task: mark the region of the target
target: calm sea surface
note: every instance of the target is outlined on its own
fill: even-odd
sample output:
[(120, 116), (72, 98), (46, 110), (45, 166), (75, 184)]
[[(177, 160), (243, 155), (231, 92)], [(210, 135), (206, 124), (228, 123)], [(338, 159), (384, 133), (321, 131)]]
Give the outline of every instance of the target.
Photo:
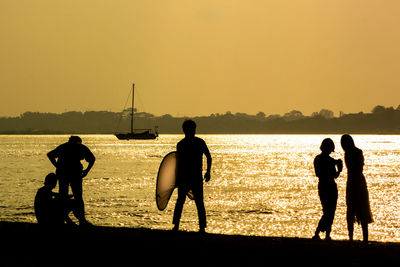
[[(335, 158), (343, 158), (343, 152), (339, 143), (340, 135), (200, 135), (207, 143), (213, 158), (213, 164), (211, 181), (205, 185), (205, 203), (207, 212), (208, 232), (226, 234), (297, 237), (312, 237), (322, 212), (317, 190), (317, 179), (314, 174), (313, 159), (319, 152), (319, 145), (326, 136), (332, 138), (336, 145), (336, 152), (331, 155)], [(172, 229), (172, 216), (176, 197), (176, 191), (165, 211), (158, 211), (155, 202), (155, 180), (159, 165), (164, 155), (175, 149), (175, 145), (184, 136), (180, 135), (161, 135), (158, 140), (144, 141), (120, 141), (111, 135), (82, 135), (83, 142), (92, 150), (97, 159), (93, 169), (84, 181), (84, 196), (87, 217), (94, 225), (141, 227), (156, 229)], [(55, 170), (47, 158), (46, 153), (68, 139), (67, 135), (3, 136), (0, 140), (0, 220), (30, 222), (36, 222), (33, 211), (33, 199), (46, 174)], [(365, 163), (364, 172), (368, 184), (371, 206), (375, 222), (370, 225), (370, 240), (381, 241), (400, 241), (400, 136), (382, 135), (354, 135), (356, 145), (364, 151)], [(338, 204), (332, 234), (333, 239), (347, 239), (345, 193), (346, 167), (337, 180), (339, 192)], [(197, 231), (198, 227), (196, 208), (193, 201), (187, 201), (182, 217), (181, 229), (189, 231)], [(361, 229), (356, 225), (355, 238), (361, 239)]]

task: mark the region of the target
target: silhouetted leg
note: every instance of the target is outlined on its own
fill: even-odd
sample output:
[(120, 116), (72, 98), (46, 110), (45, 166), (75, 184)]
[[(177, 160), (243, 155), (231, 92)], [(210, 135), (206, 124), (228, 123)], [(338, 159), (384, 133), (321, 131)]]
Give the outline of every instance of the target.
[(315, 234), (313, 238), (313, 239), (320, 240), (319, 234), (322, 230), (323, 233), (324, 217), (324, 216), (323, 214), (319, 221), (317, 228), (315, 232)]
[(354, 224), (355, 223), (347, 222), (347, 223), (349, 237), (349, 241), (353, 241)]
[(323, 214), (319, 221), (317, 228), (314, 235), (313, 239), (319, 240), (320, 239), (319, 234), (321, 232), (325, 232), (326, 230), (327, 204), (326, 198), (327, 200), (327, 198), (325, 190), (321, 190), (319, 187), (319, 197), (321, 202)]
[(81, 224), (87, 222), (85, 217), (85, 213), (84, 204), (82, 193), (83, 193), (82, 188), (82, 179), (80, 178), (76, 178), (71, 181), (71, 187), (73, 195), (75, 200), (76, 206), (76, 211), (75, 215)]
[(338, 198), (337, 190), (332, 190), (329, 202), (327, 205), (326, 212), (326, 224), (325, 228), (326, 232), (326, 240), (331, 240), (330, 235), (335, 214), (337, 203), (337, 196)]
[[(60, 208), (64, 211), (65, 215), (65, 220), (67, 216), (69, 218), (66, 211), (67, 210), (68, 200), (69, 184), (70, 184), (67, 177), (65, 175), (61, 175), (57, 174), (59, 185), (60, 206)], [(66, 219), (65, 221), (68, 223), (68, 222)]]
[(335, 209), (332, 207), (330, 207), (328, 212), (327, 213), (326, 217), (325, 234), (326, 237), (325, 238), (326, 240), (330, 240), (330, 235), (333, 222), (334, 218)]
[(363, 242), (366, 243), (368, 242), (368, 223), (364, 222), (361, 223), (362, 227), (363, 237)]
[(353, 241), (354, 225), (355, 219), (354, 214), (348, 207), (347, 212), (347, 225), (349, 237), (350, 242), (351, 241)]
[(175, 206), (173, 218), (174, 230), (178, 230), (181, 216), (184, 204), (186, 199), (186, 195), (188, 191), (186, 188), (178, 188), (178, 197)]
[(319, 222), (316, 230), (314, 235), (312, 239), (316, 240), (320, 240), (320, 238), (319, 234), (322, 230), (321, 229), (322, 222), (321, 224), (322, 218), (322, 216)]
[(59, 180), (59, 193), (61, 198), (64, 199), (68, 199), (69, 183), (68, 178), (60, 175), (57, 175), (57, 176)]
[(71, 219), (69, 216), (69, 212), (70, 214), (71, 210), (77, 219), (79, 216), (79, 215), (76, 211), (76, 201), (73, 199), (69, 199), (67, 200), (66, 201), (66, 206), (64, 210), (64, 221), (69, 225), (75, 225), (75, 224)]
[(204, 231), (206, 227), (206, 212), (204, 204), (203, 189), (202, 185), (193, 190), (195, 203), (197, 208), (199, 223), (200, 232), (204, 232)]

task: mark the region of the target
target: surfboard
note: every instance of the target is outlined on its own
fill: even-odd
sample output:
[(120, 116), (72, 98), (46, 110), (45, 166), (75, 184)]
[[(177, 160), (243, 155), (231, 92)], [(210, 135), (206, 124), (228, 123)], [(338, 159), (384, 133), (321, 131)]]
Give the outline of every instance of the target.
[[(166, 208), (169, 201), (173, 192), (176, 187), (176, 165), (177, 153), (178, 152), (174, 151), (167, 154), (163, 159), (160, 164), (157, 176), (156, 185), (156, 201), (157, 207), (161, 212)], [(194, 196), (191, 190), (187, 194), (189, 198), (193, 200)]]
[(167, 154), (163, 159), (160, 164), (157, 177), (156, 188), (156, 200), (157, 208), (161, 211), (165, 209), (173, 192), (176, 187), (176, 159), (177, 155), (176, 150)]

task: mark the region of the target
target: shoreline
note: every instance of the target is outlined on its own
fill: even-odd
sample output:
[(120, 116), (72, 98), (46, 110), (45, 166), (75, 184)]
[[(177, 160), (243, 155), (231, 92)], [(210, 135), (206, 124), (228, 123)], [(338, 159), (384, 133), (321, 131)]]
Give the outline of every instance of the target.
[(10, 261), (10, 266), (23, 264), (63, 266), (104, 265), (121, 266), (147, 263), (151, 265), (160, 264), (187, 266), (190, 262), (198, 264), (224, 265), (228, 264), (239, 265), (240, 263), (269, 265), (271, 263), (282, 265), (304, 264), (314, 266), (353, 265), (376, 265), (400, 263), (400, 243), (390, 242), (372, 242), (365, 244), (359, 241), (350, 242), (345, 240), (317, 241), (306, 238), (273, 237), (212, 234), (202, 234), (194, 232), (158, 230), (143, 228), (114, 227), (96, 226), (85, 228), (75, 227), (56, 231), (44, 230), (34, 223), (7, 222), (1, 221), (0, 226), (0, 234), (3, 246), (2, 253)]
[[(351, 133), (343, 132), (267, 132), (263, 133), (257, 132), (251, 133), (245, 132), (247, 133), (234, 132), (228, 133), (214, 132), (216, 133), (207, 132), (205, 133), (199, 132), (195, 134), (200, 135), (342, 135), (345, 133), (353, 135), (400, 135), (400, 131), (395, 132), (349, 132)], [(97, 133), (75, 132), (0, 132), (0, 136), (44, 136), (67, 135), (65, 136), (74, 135), (108, 135), (115, 136), (115, 133)], [(173, 133), (159, 133), (159, 135), (184, 135), (180, 132), (175, 132)]]

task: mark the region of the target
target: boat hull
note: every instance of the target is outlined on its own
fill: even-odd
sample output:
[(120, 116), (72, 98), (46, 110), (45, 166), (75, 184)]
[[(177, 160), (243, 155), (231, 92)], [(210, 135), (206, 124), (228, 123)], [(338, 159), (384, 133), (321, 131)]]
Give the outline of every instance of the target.
[(158, 134), (147, 132), (144, 132), (140, 133), (118, 133), (114, 135), (120, 140), (143, 140), (156, 139), (158, 136)]

